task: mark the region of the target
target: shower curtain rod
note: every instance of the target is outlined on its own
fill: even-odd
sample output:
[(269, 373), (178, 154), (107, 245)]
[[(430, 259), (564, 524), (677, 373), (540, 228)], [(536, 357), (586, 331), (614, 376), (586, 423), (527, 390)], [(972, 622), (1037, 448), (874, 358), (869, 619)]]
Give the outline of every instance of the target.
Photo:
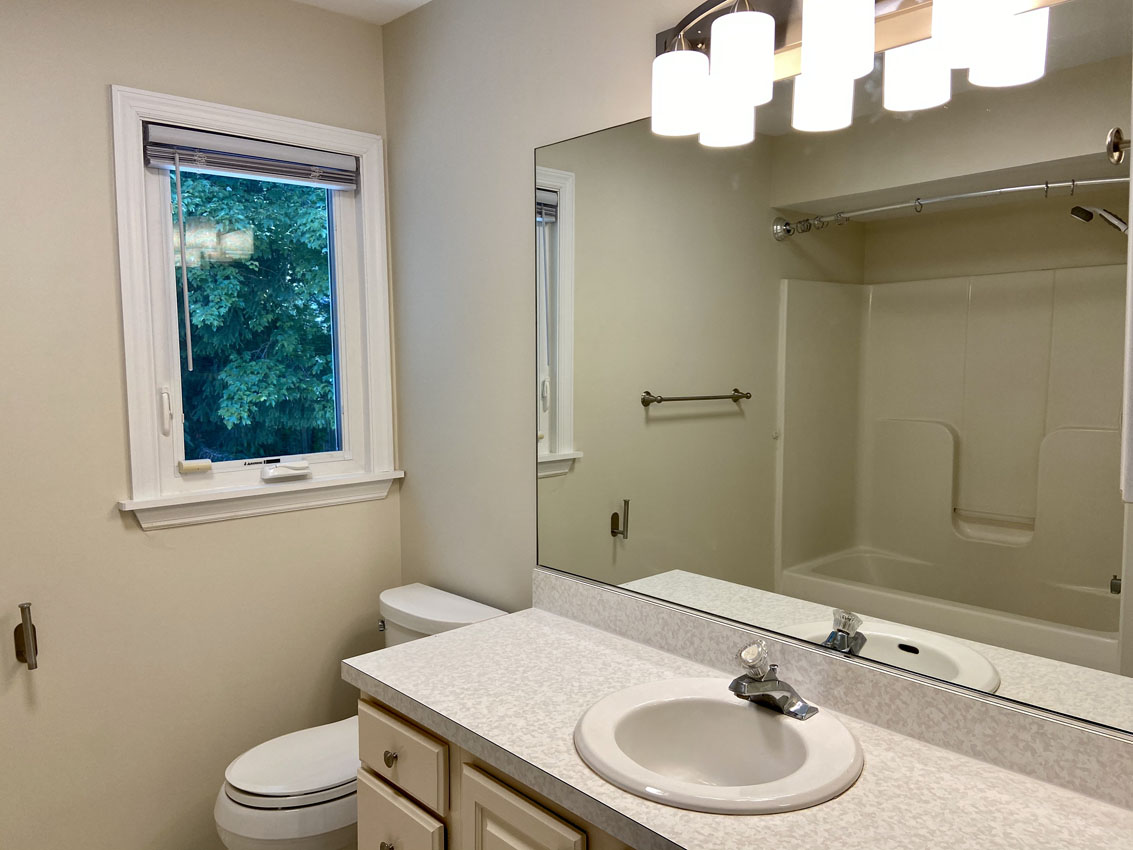
[(806, 233), (813, 229), (821, 230), (831, 223), (843, 224), (852, 219), (863, 216), (912, 208), (919, 214), (926, 206), (944, 202), (1009, 195), (1018, 193), (1042, 191), (1047, 198), (1052, 190), (1069, 189), (1071, 198), (1078, 188), (1129, 183), (1129, 177), (1120, 177), (1052, 182), (1014, 186), (928, 198), (919, 198), (909, 201), (877, 207), (847, 211), (805, 218), (792, 222), (777, 216), (772, 225), (772, 234), (777, 241), (782, 241), (797, 233)]

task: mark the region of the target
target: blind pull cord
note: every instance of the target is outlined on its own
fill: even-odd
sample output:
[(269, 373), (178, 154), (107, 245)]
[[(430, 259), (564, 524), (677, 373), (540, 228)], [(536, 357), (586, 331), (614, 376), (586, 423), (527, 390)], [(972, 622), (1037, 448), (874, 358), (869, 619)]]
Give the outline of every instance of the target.
[(193, 362), (188, 284), (187, 279), (187, 267), (185, 251), (186, 237), (184, 218), (180, 162), (179, 153), (174, 151), (174, 167), (176, 187), (179, 236), (180, 270), (183, 304), (187, 367), (188, 371), (193, 372)]

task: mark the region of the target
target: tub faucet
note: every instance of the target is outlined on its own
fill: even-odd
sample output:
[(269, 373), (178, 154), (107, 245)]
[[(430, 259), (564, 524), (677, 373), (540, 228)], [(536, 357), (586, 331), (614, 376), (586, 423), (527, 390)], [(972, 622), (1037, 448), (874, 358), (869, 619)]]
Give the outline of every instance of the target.
[(860, 655), (861, 651), (867, 640), (867, 636), (859, 631), (862, 624), (861, 618), (852, 612), (842, 609), (835, 609), (833, 617), (833, 628), (827, 638), (822, 642), (823, 646), (851, 655)]
[(761, 705), (798, 720), (805, 720), (817, 713), (819, 709), (802, 699), (792, 686), (778, 678), (778, 666), (770, 662), (767, 645), (760, 639), (741, 650), (738, 656), (740, 662), (748, 672), (732, 681), (728, 687), (737, 697)]

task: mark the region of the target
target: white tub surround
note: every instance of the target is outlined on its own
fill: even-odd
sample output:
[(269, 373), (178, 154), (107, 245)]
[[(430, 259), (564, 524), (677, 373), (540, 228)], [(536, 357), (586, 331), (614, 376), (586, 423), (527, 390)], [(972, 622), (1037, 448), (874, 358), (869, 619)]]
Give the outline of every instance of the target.
[[(573, 745), (573, 731), (580, 716), (599, 699), (628, 686), (674, 678), (712, 676), (728, 679), (734, 671), (702, 665), (536, 608), (345, 661), (342, 674), (348, 682), (638, 850), (729, 850), (750, 844), (754, 834), (763, 845), (838, 846), (847, 850), (893, 850), (940, 845), (997, 849), (1120, 847), (1133, 832), (1133, 813), (906, 737), (850, 717), (840, 717), (862, 744), (867, 764), (859, 780), (845, 794), (817, 807), (774, 816), (713, 815), (677, 809), (636, 797), (602, 780), (582, 762)], [(795, 678), (792, 663), (773, 645), (787, 681)]]

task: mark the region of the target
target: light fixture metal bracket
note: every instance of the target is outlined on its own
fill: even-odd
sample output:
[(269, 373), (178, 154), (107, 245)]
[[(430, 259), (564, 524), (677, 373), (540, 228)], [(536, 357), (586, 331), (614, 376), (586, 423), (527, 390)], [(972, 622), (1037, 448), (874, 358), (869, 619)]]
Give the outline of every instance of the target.
[[(733, 11), (737, 4), (737, 0), (708, 0), (693, 8), (675, 27), (656, 33), (656, 56), (673, 49), (674, 43), (683, 35), (691, 49), (707, 52), (709, 46), (711, 25), (718, 18)], [(772, 16), (776, 22), (776, 49), (785, 46), (787, 29), (786, 25), (796, 0), (738, 0), (749, 10), (763, 12)]]

